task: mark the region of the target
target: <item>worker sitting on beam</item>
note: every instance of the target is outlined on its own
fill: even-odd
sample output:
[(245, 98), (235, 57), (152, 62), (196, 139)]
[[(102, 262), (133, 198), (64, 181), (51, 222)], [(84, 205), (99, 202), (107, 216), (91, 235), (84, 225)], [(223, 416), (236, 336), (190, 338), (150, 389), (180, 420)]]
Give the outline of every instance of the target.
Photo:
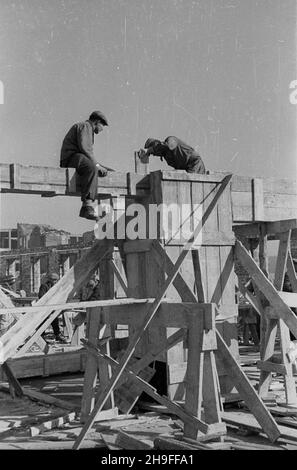
[(161, 160), (165, 159), (168, 165), (178, 170), (184, 170), (189, 173), (194, 173), (205, 174), (206, 172), (202, 159), (196, 150), (178, 138), (173, 136), (169, 136), (162, 143), (160, 140), (152, 138), (148, 138), (144, 146), (146, 150), (141, 149), (139, 155), (140, 160), (144, 163), (147, 163), (150, 155), (161, 157)]
[(82, 206), (80, 211), (79, 216), (88, 219), (97, 220), (94, 207), (94, 202), (97, 196), (98, 176), (103, 177), (107, 175), (107, 169), (101, 165), (95, 160), (93, 152), (94, 134), (97, 134), (103, 130), (103, 126), (108, 126), (107, 120), (103, 113), (99, 111), (94, 111), (86, 121), (77, 123), (72, 126), (64, 138), (61, 150), (60, 159), (60, 167), (65, 168), (75, 168), (80, 177)]

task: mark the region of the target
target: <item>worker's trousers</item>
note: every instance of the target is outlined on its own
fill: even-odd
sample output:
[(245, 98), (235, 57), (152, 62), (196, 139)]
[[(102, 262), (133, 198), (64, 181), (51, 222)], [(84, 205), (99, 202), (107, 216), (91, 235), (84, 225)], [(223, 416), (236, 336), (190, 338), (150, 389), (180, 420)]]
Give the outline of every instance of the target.
[(70, 168), (75, 168), (79, 176), (80, 176), (79, 181), (81, 189), (81, 199), (84, 203), (87, 199), (95, 200), (97, 196), (98, 178), (98, 170), (95, 165), (93, 161), (85, 155), (81, 153), (77, 153), (68, 158), (66, 166)]

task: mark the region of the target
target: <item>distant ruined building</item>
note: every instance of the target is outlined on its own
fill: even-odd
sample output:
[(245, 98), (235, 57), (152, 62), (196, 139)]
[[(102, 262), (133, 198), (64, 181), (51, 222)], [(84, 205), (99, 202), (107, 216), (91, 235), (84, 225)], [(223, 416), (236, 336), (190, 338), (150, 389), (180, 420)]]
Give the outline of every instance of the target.
[(68, 245), (72, 234), (63, 230), (59, 230), (54, 228), (49, 225), (43, 225), (18, 223), (17, 226), (17, 232), (18, 248), (21, 249), (36, 248), (53, 246), (60, 245)]
[(8, 288), (14, 291), (24, 290), (28, 296), (36, 295), (41, 284), (49, 272), (53, 271), (63, 276), (67, 270), (73, 265), (81, 254), (84, 245), (82, 236), (74, 235), (64, 230), (56, 229), (50, 225), (40, 224), (36, 224), (18, 223), (16, 229), (0, 229), (0, 284), (4, 287)]

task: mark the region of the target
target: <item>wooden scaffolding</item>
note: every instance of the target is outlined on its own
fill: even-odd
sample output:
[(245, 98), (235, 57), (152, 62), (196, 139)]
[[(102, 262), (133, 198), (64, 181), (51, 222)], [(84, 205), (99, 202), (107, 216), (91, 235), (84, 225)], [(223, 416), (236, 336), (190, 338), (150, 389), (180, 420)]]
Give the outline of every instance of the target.
[[(100, 269), (102, 284), (102, 301), (76, 303), (76, 307), (87, 308), (87, 335), (84, 345), (87, 351), (87, 357), (81, 415), (84, 426), (74, 445), (77, 450), (96, 419), (100, 419), (101, 413), (129, 412), (143, 391), (180, 417), (184, 424), (185, 437), (196, 438), (200, 433), (221, 435), (227, 431), (221, 419), (222, 404), (221, 397), (237, 391), (270, 439), (274, 441), (281, 435), (276, 423), (263, 402), (271, 365), (270, 361), (276, 322), (284, 332), (282, 370), (287, 378), (288, 402), (294, 403), (290, 390), (290, 369), (284, 356), (289, 330), (297, 336), (297, 319), (289, 307), (296, 299), (279, 293), (286, 265), (295, 284), (288, 248), (289, 235), (283, 236), (280, 248), (275, 286), (267, 277), (243, 245), (236, 239), (232, 230), (236, 208), (230, 175), (188, 175), (181, 172), (154, 172), (144, 177), (140, 175), (129, 175), (128, 194), (119, 199), (122, 190), (99, 195), (99, 201), (109, 200), (115, 219), (113, 239), (97, 240), (92, 247), (34, 307), (0, 309), (0, 312), (27, 312), (2, 336), (1, 363), (12, 387), (22, 393), (9, 365), (9, 360), (20, 346), (30, 339), (44, 321), (49, 321), (53, 311), (59, 311), (72, 306), (71, 301), (78, 290), (90, 277), (96, 269)], [(237, 318), (234, 266), (235, 257), (241, 262), (255, 284), (256, 295), (250, 295), (242, 286), (242, 291), (258, 310), (263, 318), (269, 317), (261, 359), (262, 376), (258, 395), (238, 365)], [(117, 237), (122, 218), (126, 229), (133, 215), (129, 210), (136, 202), (148, 216), (151, 205), (169, 205), (174, 201), (179, 207), (183, 204), (191, 208), (182, 237), (176, 238), (172, 236), (179, 224), (173, 224), (169, 236), (164, 228), (164, 217), (157, 219), (157, 237), (150, 238), (150, 223), (142, 240)], [(251, 192), (253, 203), (251, 216), (244, 208), (247, 223), (254, 221), (261, 216), (265, 220), (265, 193), (259, 181), (252, 180)], [(166, 396), (162, 395), (149, 384), (156, 360), (166, 365)], [(126, 298), (115, 298), (115, 278)], [(13, 172), (13, 191), (22, 184)], [(117, 331), (125, 331), (126, 337), (122, 342), (116, 336)], [(261, 246), (265, 246), (265, 234), (261, 228)], [(43, 193), (48, 196), (54, 195), (49, 186)]]

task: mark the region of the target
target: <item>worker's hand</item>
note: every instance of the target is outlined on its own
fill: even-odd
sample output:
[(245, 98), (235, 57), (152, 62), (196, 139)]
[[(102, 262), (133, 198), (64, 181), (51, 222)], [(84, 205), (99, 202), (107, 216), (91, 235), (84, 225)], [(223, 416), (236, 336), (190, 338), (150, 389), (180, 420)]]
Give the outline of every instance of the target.
[(98, 173), (99, 177), (105, 177), (107, 174), (108, 173), (106, 169), (100, 165), (98, 163), (96, 166), (98, 170)]

